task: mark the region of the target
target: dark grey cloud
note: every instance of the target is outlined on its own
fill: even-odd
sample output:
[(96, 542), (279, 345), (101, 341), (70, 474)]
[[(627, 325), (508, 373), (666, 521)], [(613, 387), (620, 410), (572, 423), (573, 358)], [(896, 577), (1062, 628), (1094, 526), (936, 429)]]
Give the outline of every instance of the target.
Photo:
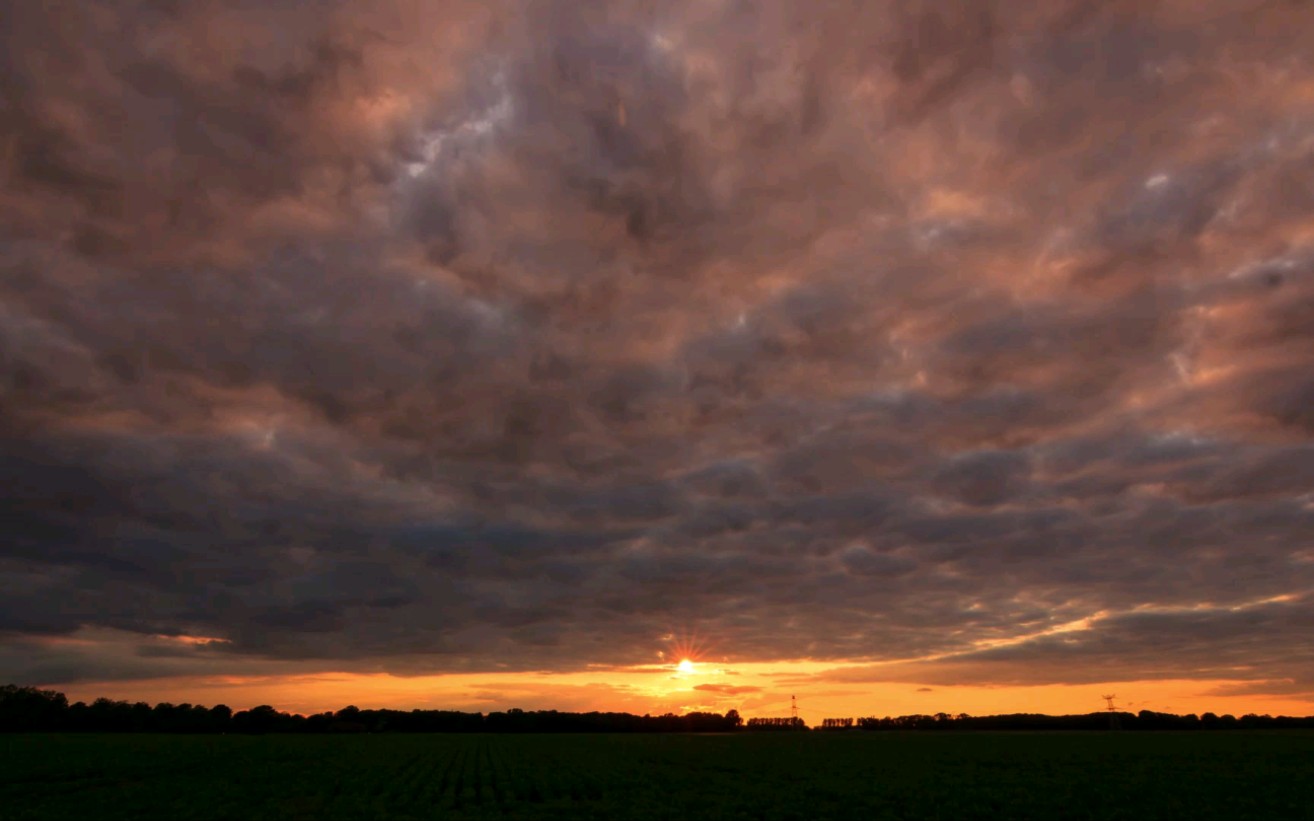
[[(411, 4), (374, 0), (347, 4), (133, 4), (80, 8), (8, 3), (0, 64), (0, 567), (1, 672), (39, 683), (214, 671), (561, 669), (649, 661), (673, 621), (696, 625), (728, 658), (937, 659), (916, 670), (929, 683), (1193, 676), (1307, 682), (1298, 631), (1312, 575), (1314, 294), (1309, 36), (1314, 21), (1299, 4), (665, 4)], [(213, 636), (216, 645), (136, 652), (130, 636)], [(81, 635), (102, 636), (105, 651), (69, 650)], [(1088, 618), (1090, 631), (1046, 632)]]

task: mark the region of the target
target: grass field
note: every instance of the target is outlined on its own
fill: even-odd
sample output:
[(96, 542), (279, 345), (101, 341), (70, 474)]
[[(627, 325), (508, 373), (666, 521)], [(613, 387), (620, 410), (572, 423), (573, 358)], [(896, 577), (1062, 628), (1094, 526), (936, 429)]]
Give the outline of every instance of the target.
[(1296, 731), (1268, 733), (899, 734), (895, 733), (687, 735), (416, 735), (306, 736), (12, 735), (0, 737), (0, 819), (66, 818), (454, 818), (711, 818), (738, 819), (870, 818), (1226, 818), (1314, 818), (1314, 734)]

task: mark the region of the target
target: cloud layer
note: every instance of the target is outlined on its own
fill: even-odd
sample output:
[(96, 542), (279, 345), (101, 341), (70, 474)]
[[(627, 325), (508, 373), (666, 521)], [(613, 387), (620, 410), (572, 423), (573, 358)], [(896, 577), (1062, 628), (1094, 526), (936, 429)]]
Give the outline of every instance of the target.
[[(610, 3), (127, 3), (82, 7), (5, 3), (0, 75), (0, 571), (3, 678), (72, 680), (292, 665), (406, 673), (648, 663), (673, 629), (696, 630), (725, 658), (914, 663), (925, 684), (1227, 677), (1314, 691), (1307, 637), (1314, 604), (1314, 68), (1307, 53), (1314, 17), (1301, 3)], [(181, 660), (143, 651), (81, 653), (52, 639), (91, 631), (223, 639), (177, 645)]]

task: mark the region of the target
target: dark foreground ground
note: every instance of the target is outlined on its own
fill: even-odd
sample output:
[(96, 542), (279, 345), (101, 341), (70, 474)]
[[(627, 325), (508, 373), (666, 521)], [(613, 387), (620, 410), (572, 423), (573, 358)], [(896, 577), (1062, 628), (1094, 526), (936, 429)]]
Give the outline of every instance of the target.
[(890, 818), (1256, 819), (1314, 817), (1314, 733), (1291, 731), (1262, 733), (871, 733), (760, 735), (422, 735), (298, 736), (13, 735), (0, 737), (0, 818), (324, 818), (723, 818), (727, 819)]

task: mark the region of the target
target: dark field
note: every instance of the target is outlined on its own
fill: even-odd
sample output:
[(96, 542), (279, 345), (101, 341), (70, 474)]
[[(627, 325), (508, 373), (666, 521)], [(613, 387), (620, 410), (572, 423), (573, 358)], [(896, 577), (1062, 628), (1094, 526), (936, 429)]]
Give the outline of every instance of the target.
[(51, 818), (800, 818), (1314, 818), (1314, 733), (1292, 731), (1264, 733), (891, 733), (684, 735), (413, 735), (305, 736), (7, 735), (0, 742), (0, 818)]

